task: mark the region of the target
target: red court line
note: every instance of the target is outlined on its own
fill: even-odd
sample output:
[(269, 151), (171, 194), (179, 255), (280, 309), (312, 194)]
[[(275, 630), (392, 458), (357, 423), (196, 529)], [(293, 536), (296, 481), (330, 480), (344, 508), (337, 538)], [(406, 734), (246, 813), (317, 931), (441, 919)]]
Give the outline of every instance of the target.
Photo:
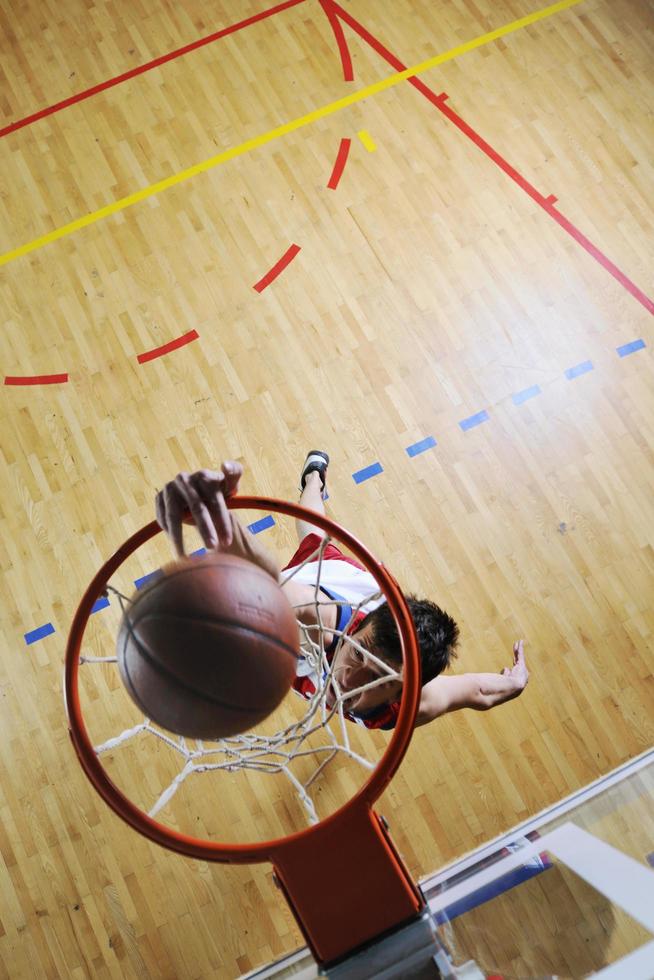
[(63, 373), (59, 374), (30, 376), (6, 376), (4, 380), (4, 385), (19, 386), (27, 386), (66, 383), (69, 379), (68, 373)]
[(300, 245), (292, 244), (274, 266), (270, 269), (267, 274), (252, 287), (260, 293), (275, 279), (276, 279), (300, 251)]
[(351, 145), (351, 139), (347, 138), (342, 138), (334, 165), (333, 170), (327, 185), (328, 189), (336, 189), (342, 175)]
[(554, 202), (547, 200), (543, 206), (547, 213), (566, 231), (601, 265), (649, 312), (654, 315), (654, 300), (651, 299), (636, 285), (573, 224), (554, 206)]
[(321, 7), (328, 19), (334, 34), (341, 60), (344, 79), (346, 82), (354, 79), (352, 62), (350, 52), (339, 16), (331, 6), (328, 0), (320, 0)]
[(164, 355), (185, 345), (199, 338), (199, 334), (194, 329), (179, 337), (173, 340), (168, 343), (139, 355), (137, 355), (137, 359), (138, 363), (142, 364)]
[[(593, 258), (600, 264), (650, 313), (654, 315), (654, 302), (632, 281), (554, 206), (555, 195), (544, 196), (497, 152), (490, 144), (446, 104), (444, 93), (439, 96), (416, 76), (406, 80), (422, 94), (499, 167), (572, 237)], [(388, 49), (334, 0), (320, 0), (324, 10), (330, 6), (335, 15), (341, 18), (387, 62), (397, 71), (404, 71), (407, 67)]]
[(284, 0), (284, 2), (272, 7), (175, 50), (127, 71), (120, 75), (100, 83), (8, 125), (0, 130), (1, 137), (70, 106), (152, 69), (200, 48), (218, 39), (233, 33), (284, 10), (304, 2), (304, 0)]

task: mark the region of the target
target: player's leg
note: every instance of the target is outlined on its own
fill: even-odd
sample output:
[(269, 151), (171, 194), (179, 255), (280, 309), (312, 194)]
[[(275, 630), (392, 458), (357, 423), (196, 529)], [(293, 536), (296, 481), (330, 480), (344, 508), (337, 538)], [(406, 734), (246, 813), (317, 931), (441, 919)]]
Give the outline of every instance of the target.
[[(326, 453), (319, 451), (312, 451), (307, 455), (300, 479), (301, 496), (299, 502), (302, 506), (325, 515), (324, 496), (326, 489), (326, 473), (329, 462), (329, 457)], [(308, 534), (317, 534), (322, 537), (324, 533), (321, 529), (303, 520), (296, 520), (296, 529), (300, 543)]]

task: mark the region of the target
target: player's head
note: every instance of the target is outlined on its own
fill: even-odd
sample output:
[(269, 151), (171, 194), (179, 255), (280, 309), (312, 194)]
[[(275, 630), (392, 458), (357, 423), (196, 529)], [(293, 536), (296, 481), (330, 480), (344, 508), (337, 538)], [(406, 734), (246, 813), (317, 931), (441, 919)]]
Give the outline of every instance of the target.
[[(406, 597), (416, 630), (420, 652), (423, 684), (431, 680), (447, 668), (455, 654), (459, 635), (459, 629), (453, 618), (433, 602), (413, 596)], [(372, 651), (394, 665), (401, 665), (402, 659), (400, 639), (394, 617), (387, 603), (384, 602), (361, 621), (357, 632), (368, 629)]]
[[(444, 671), (456, 654), (459, 630), (453, 618), (431, 601), (408, 596), (407, 601), (417, 633), (421, 662), (423, 685)], [(395, 668), (401, 667), (402, 661), (401, 643), (394, 616), (385, 601), (365, 617), (352, 635), (362, 648)], [(335, 669), (336, 678), (344, 691), (360, 687), (383, 675), (383, 670), (351, 644), (344, 644)], [(350, 710), (363, 711), (397, 699), (401, 691), (401, 681), (389, 681), (366, 692), (350, 705)]]

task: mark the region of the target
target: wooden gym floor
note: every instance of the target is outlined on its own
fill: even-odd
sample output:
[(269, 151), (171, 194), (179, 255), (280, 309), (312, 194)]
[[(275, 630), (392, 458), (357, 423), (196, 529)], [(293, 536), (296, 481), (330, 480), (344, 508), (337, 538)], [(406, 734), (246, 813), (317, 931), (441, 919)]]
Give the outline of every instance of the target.
[[(71, 615), (92, 573), (127, 535), (152, 518), (154, 490), (178, 471), (236, 458), (245, 462), (245, 491), (295, 498), (298, 467), (309, 447), (331, 453), (329, 513), (363, 539), (407, 587), (438, 599), (462, 624), (458, 670), (501, 670), (516, 638), (525, 637), (532, 680), (523, 698), (488, 714), (458, 713), (417, 732), (403, 767), (380, 806), (413, 873), (423, 875), (653, 745), (654, 517), (652, 354), (654, 239), (653, 15), (651, 5), (625, 0), (583, 0), (544, 11), (535, 0), (343, 2), (346, 23), (329, 3), (299, 0), (265, 16), (266, 1), (7, 3), (0, 10), (0, 308), (2, 312), (2, 648), (0, 652), (0, 977), (142, 977), (231, 978), (300, 944), (300, 936), (265, 867), (208, 867), (165, 853), (128, 831), (94, 794), (69, 747), (61, 696), (62, 656)], [(416, 83), (397, 73), (428, 61)], [(252, 21), (204, 44), (195, 43), (250, 17)], [(375, 464), (376, 474), (359, 483), (352, 475)]]

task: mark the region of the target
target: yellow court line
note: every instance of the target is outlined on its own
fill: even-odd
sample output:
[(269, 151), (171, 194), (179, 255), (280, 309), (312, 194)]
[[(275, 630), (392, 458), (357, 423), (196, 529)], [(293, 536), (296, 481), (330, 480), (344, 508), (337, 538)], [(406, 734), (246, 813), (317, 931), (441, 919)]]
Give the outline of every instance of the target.
[(417, 64), (279, 126), (127, 196), (58, 228), (15, 249), (0, 255), (0, 266), (31, 252), (185, 181), (331, 114), (390, 88), (423, 72), (582, 2), (582, 0), (558, 0), (560, 1)]
[(376, 145), (366, 130), (362, 130), (357, 133), (361, 142), (368, 152), (374, 152), (376, 149)]

